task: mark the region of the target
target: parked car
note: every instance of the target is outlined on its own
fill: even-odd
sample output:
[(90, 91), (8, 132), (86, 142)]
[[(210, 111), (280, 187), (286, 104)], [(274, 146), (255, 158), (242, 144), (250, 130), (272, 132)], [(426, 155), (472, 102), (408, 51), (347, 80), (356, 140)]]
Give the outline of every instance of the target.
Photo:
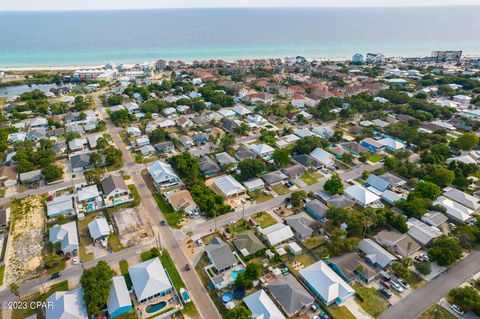
[(228, 233), (225, 229), (222, 233), (226, 240), (230, 240), (231, 237), (229, 233)]
[(166, 221), (165, 220), (161, 220), (160, 223), (161, 226), (166, 226)]
[(387, 299), (389, 299), (391, 297), (391, 293), (386, 289), (385, 288), (382, 288), (378, 289), (378, 291), (381, 295)]
[(79, 263), (78, 258), (73, 258), (72, 260), (72, 264), (75, 265)]
[(450, 308), (456, 313), (461, 316), (463, 316), (464, 315), (464, 311), (458, 306), (454, 304), (452, 304)]
[(428, 256), (429, 255), (423, 254), (421, 256), (422, 260), (426, 262), (430, 262), (430, 260)]
[(423, 261), (422, 257), (417, 255), (417, 256), (414, 257), (414, 261), (417, 262), (422, 262)]
[(72, 252), (73, 257), (76, 257), (78, 254), (77, 248), (76, 250), (75, 248)]
[(398, 283), (394, 281), (390, 281), (391, 288), (397, 291), (398, 292), (402, 292), (404, 290), (402, 286)]
[(185, 271), (189, 271), (190, 269), (190, 265), (188, 264), (186, 264), (184, 268)]
[(56, 272), (52, 274), (50, 279), (52, 279), (52, 280), (60, 277), (61, 276), (59, 272)]
[(322, 310), (320, 310), (319, 313), (319, 317), (322, 319), (328, 319), (330, 318), (328, 314)]
[(404, 289), (408, 289), (409, 288), (409, 284), (402, 279), (400, 278), (398, 279), (397, 280), (398, 284), (404, 288)]
[(391, 286), (389, 282), (383, 279), (381, 281), (380, 279), (380, 284), (387, 288), (391, 288)]
[(197, 247), (201, 247), (203, 245), (203, 241), (201, 239), (197, 239), (195, 242), (195, 244)]

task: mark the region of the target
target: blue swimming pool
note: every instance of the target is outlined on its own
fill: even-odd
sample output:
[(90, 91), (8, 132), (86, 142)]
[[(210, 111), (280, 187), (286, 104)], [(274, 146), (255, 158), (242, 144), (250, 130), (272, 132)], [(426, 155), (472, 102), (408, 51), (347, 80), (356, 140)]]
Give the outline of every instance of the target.
[(160, 302), (155, 304), (149, 305), (146, 308), (146, 312), (149, 313), (154, 313), (164, 308), (167, 304), (167, 302), (166, 301), (162, 301)]
[(245, 270), (243, 269), (241, 270), (235, 270), (230, 273), (230, 279), (232, 282), (236, 280), (238, 275), (241, 273), (245, 272)]

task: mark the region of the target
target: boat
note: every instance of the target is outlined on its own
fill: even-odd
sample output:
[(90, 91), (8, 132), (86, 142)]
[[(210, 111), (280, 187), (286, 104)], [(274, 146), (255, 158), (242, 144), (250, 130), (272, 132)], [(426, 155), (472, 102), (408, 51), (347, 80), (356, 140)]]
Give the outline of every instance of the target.
[(183, 288), (182, 287), (179, 291), (182, 299), (184, 303), (188, 303), (191, 302), (191, 299), (187, 290)]

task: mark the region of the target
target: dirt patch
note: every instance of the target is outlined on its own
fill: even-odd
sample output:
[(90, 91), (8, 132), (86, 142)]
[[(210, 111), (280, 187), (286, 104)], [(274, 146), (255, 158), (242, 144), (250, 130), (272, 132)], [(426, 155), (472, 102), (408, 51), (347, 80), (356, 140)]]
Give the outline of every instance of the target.
[(153, 232), (151, 226), (148, 221), (144, 218), (140, 212), (138, 207), (134, 208), (126, 209), (118, 211), (112, 213), (112, 218), (118, 232), (121, 243), (126, 247), (151, 240), (153, 237)]

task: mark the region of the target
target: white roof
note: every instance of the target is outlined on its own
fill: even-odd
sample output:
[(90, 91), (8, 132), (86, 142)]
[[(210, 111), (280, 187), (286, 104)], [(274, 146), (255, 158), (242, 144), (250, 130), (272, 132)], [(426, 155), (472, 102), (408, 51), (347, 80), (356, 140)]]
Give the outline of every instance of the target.
[(429, 226), (419, 220), (414, 218), (410, 218), (407, 222), (408, 228), (409, 226), (408, 234), (413, 238), (423, 245), (428, 244), (432, 240), (442, 235), (442, 232), (433, 226)]
[(274, 246), (284, 241), (294, 237), (294, 235), (290, 227), (291, 226), (286, 225), (282, 223), (278, 223), (273, 225), (266, 228), (260, 230), (260, 231), (267, 239), (271, 246)]
[(51, 243), (55, 243), (60, 242), (61, 249), (67, 252), (71, 251), (77, 248), (79, 244), (79, 240), (78, 239), (76, 222), (74, 221), (68, 223), (60, 225), (57, 224), (49, 229), (49, 239)]
[(350, 295), (354, 295), (354, 290), (326, 264), (322, 260), (315, 263), (301, 270), (300, 269), (300, 274), (311, 287), (328, 303), (335, 301), (335, 299), (339, 298), (343, 300)]
[(464, 222), (470, 218), (473, 213), (474, 212), (467, 207), (444, 196), (440, 196), (433, 204), (436, 205), (440, 205), (446, 208), (446, 212), (445, 213), (449, 218), (457, 221)]
[(302, 138), (314, 135), (313, 134), (313, 133), (307, 129), (294, 129), (294, 134), (301, 138)]
[(90, 185), (77, 190), (77, 197), (79, 201), (83, 201), (88, 199), (95, 198), (99, 196), (99, 192), (97, 186), (95, 185)]
[(243, 183), (244, 186), (249, 190), (260, 188), (264, 186), (265, 185), (263, 181), (262, 180), (258, 178), (254, 178), (254, 179), (244, 182)]
[(219, 190), (226, 196), (236, 195), (237, 194), (245, 192), (246, 189), (236, 180), (230, 175), (226, 175), (218, 178), (214, 180), (214, 183)]
[(62, 195), (64, 196), (59, 196), (54, 198), (52, 201), (48, 201), (46, 204), (47, 208), (47, 213), (48, 217), (56, 215), (63, 212), (67, 210), (73, 210), (73, 206), (72, 195)]
[(322, 164), (322, 165), (329, 166), (333, 165), (335, 157), (330, 153), (320, 148), (315, 148), (310, 154), (311, 158), (312, 157)]
[(264, 290), (260, 290), (244, 298), (243, 300), (252, 313), (252, 319), (285, 319), (282, 313), (271, 299), (265, 292)]
[(71, 291), (61, 291), (55, 292), (47, 298), (46, 303), (52, 306), (46, 307), (46, 319), (87, 319), (88, 317), (86, 306), (83, 300), (83, 290), (79, 288)]
[(163, 120), (158, 122), (158, 124), (160, 128), (164, 128), (168, 127), (175, 126), (175, 122), (173, 120), (167, 119), (168, 120)]
[(95, 240), (102, 237), (107, 236), (110, 234), (110, 229), (107, 221), (104, 217), (100, 217), (95, 219), (91, 222), (88, 225), (90, 236)]
[(173, 178), (178, 178), (172, 167), (168, 164), (160, 161), (156, 161), (156, 162), (149, 166), (148, 165), (148, 170), (154, 180), (157, 184), (162, 182), (165, 181), (171, 180)]
[(128, 290), (125, 280), (123, 276), (116, 276), (112, 278), (112, 283), (107, 304), (107, 309), (110, 314), (119, 309), (127, 306), (131, 306), (132, 304)]
[(479, 209), (480, 207), (480, 199), (476, 197), (466, 193), (454, 188), (448, 187), (443, 190), (443, 195), (475, 211)]
[(172, 288), (172, 287), (165, 270), (158, 257), (153, 259), (149, 260), (131, 267), (128, 269), (132, 282), (136, 297), (140, 301)]
[(226, 117), (230, 117), (235, 116), (236, 113), (233, 111), (229, 109), (221, 109), (217, 111), (221, 116)]
[(267, 144), (255, 144), (251, 146), (250, 145), (250, 149), (258, 155), (260, 156), (264, 156), (270, 154), (274, 152), (274, 149), (270, 146)]
[(405, 148), (405, 144), (391, 138), (390, 138), (386, 137), (388, 138), (383, 138), (377, 141), (383, 146), (388, 147), (395, 150), (399, 150)]
[(352, 198), (364, 206), (367, 206), (374, 202), (379, 201), (380, 197), (362, 186), (357, 184), (354, 185), (349, 187), (345, 189), (345, 194)]
[(239, 105), (235, 105), (237, 106), (234, 106), (233, 111), (239, 115), (247, 115), (252, 113), (253, 112), (243, 106)]

